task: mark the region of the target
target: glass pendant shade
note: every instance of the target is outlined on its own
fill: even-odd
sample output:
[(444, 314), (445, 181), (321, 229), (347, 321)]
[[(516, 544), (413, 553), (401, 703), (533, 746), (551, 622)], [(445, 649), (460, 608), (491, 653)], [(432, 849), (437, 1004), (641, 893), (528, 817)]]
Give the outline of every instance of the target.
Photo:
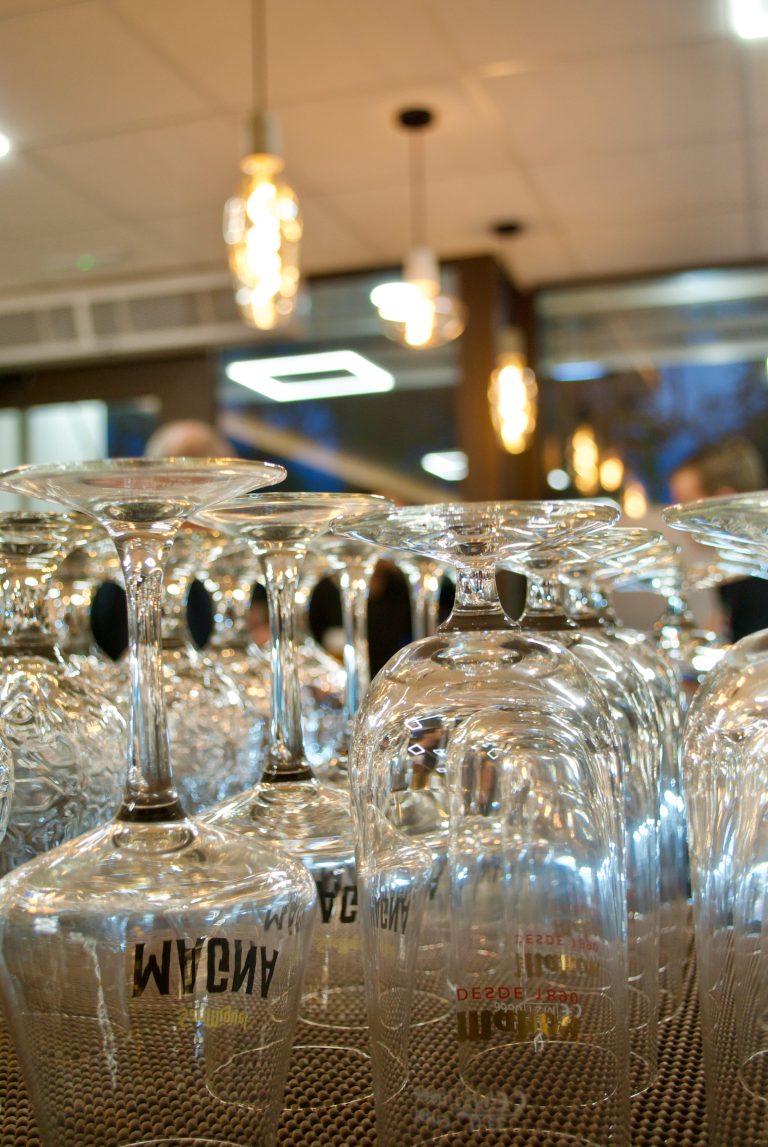
[(509, 454), (522, 454), (528, 446), (536, 426), (538, 400), (538, 389), (534, 372), (527, 365), (523, 354), (512, 353), (499, 357), (497, 369), (492, 372), (488, 393), (488, 397), (492, 423), (499, 441)]
[(458, 298), (442, 294), (437, 263), (434, 254), (425, 247), (412, 249), (406, 261), (402, 281), (383, 284), (373, 289), (370, 297), (377, 310), (385, 334), (395, 342), (416, 349), (440, 346), (461, 336), (466, 323), (466, 309)]
[(251, 149), (241, 161), (242, 180), (235, 194), (226, 202), (224, 214), (224, 237), (229, 249), (229, 266), (236, 285), (236, 301), (246, 324), (259, 329), (270, 329), (293, 313), (296, 304), (300, 279), (299, 254), (303, 225), (298, 198), (291, 187), (278, 178), (284, 164), (274, 143), (275, 125), (264, 112), (253, 117)]

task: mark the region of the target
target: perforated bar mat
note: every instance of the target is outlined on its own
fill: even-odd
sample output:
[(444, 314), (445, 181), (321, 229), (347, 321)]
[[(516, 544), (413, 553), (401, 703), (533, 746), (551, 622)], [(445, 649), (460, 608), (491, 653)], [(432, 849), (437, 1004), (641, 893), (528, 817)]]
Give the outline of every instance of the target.
[[(656, 1086), (633, 1102), (633, 1147), (706, 1147), (705, 1097), (695, 977), (692, 963), (686, 979), (684, 1004), (679, 1014), (662, 1026), (659, 1053), (659, 1078)], [(294, 1081), (289, 1089), (278, 1136), (279, 1147), (374, 1147), (376, 1140), (372, 1101), (364, 1099), (354, 1103), (339, 1103), (322, 1111), (302, 1110), (308, 1092), (317, 1088), (317, 1077), (309, 1060), (293, 1073)], [(7, 1032), (3, 1027), (0, 1031), (0, 1147), (41, 1147), (26, 1092)], [(520, 1147), (515, 1135), (501, 1135), (497, 1141), (511, 1147)], [(470, 1135), (465, 1144), (482, 1143), (482, 1137)], [(335, 1081), (338, 1092), (343, 1094), (345, 1081), (339, 1078)], [(451, 1144), (461, 1147), (460, 1139), (453, 1138)], [(82, 1143), (73, 1142), (70, 1147), (85, 1147)]]

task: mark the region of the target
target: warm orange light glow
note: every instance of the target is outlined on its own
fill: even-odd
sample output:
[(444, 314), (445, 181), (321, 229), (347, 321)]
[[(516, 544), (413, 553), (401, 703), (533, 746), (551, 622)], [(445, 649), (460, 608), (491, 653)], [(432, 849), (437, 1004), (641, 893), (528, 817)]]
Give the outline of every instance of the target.
[(510, 353), (499, 358), (499, 365), (491, 377), (488, 394), (492, 423), (501, 444), (507, 452), (514, 454), (523, 453), (530, 443), (536, 424), (538, 400), (538, 389), (534, 372), (527, 368), (523, 354)]
[(303, 228), (297, 195), (289, 186), (275, 178), (283, 163), (278, 157), (269, 155), (245, 157), (242, 164), (245, 177), (237, 194), (226, 203), (224, 219), (224, 236), (229, 248), (229, 267), (237, 283), (236, 299), (243, 317), (249, 325), (262, 329), (270, 329), (293, 312), (297, 298), (299, 282), (299, 247)]

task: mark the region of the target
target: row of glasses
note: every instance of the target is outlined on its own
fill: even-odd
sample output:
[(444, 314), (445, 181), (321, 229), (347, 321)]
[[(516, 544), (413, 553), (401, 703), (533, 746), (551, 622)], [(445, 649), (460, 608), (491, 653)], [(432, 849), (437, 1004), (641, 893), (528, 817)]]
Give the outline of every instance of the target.
[[(560, 619), (550, 630), (572, 648), (538, 635), (523, 637), (502, 613), (492, 584), (495, 558), (514, 552), (525, 567), (553, 570), (553, 550), (612, 520), (616, 509), (587, 503), (501, 504), (391, 512), (371, 498), (325, 495), (256, 495), (214, 510), (206, 521), (246, 542), (261, 560), (271, 606), (273, 706), (266, 772), (256, 787), (212, 810), (207, 820), (261, 841), (277, 840), (312, 869), (320, 905), (318, 929), (308, 957), (301, 1001), (292, 981), (282, 1036), (301, 1015), (290, 1071), (288, 1106), (311, 1112), (365, 1099), (371, 1092), (370, 1051), (389, 1143), (410, 1129), (420, 1141), (483, 1127), (500, 1142), (512, 1127), (533, 1135), (549, 1121), (567, 1136), (589, 1107), (589, 1142), (625, 1142), (627, 1078), (627, 969), (620, 968), (626, 937), (622, 826), (635, 798), (613, 729), (611, 708), (572, 655), (580, 644)], [(313, 778), (302, 745), (293, 603), (300, 557), (342, 515), (375, 562), (372, 542), (390, 546), (398, 533), (433, 559), (454, 554), (464, 585), (445, 633), (408, 649), (432, 644), (428, 668), (402, 654), (413, 713), (400, 706), (375, 758), (367, 759), (367, 795), (357, 797), (361, 818), (385, 814), (369, 841), (361, 840), (359, 863), (386, 880), (358, 886), (347, 802)], [(267, 1081), (243, 1091), (246, 1066), (261, 1071), (266, 1026), (263, 1016), (210, 1013), (211, 995), (221, 990), (210, 970), (213, 945), (219, 974), (230, 971), (231, 949), (202, 929), (193, 947), (175, 942), (182, 984), (199, 996), (198, 1072), (221, 1101), (258, 1108), (265, 1143), (274, 1130), (275, 1108), (263, 1102)], [(134, 952), (133, 989), (172, 987), (171, 939), (143, 965)], [(652, 1025), (631, 1022), (633, 1089), (646, 1087), (653, 1069), (649, 1042), (637, 1051)], [(363, 1007), (358, 932), (360, 895), (368, 967), (379, 970), (369, 989), (373, 1043), (369, 1051)], [(307, 904), (294, 896), (293, 906), (263, 912), (264, 927), (306, 931)], [(125, 488), (135, 503), (153, 475), (115, 462), (94, 484), (119, 485), (120, 465), (130, 476)], [(272, 1048), (270, 1086), (280, 1086), (291, 1041), (281, 1037)], [(155, 477), (158, 488), (197, 464), (176, 462)], [(262, 945), (261, 989), (269, 995), (274, 971)], [(394, 877), (385, 859), (387, 838), (407, 876)], [(628, 971), (630, 991), (645, 996), (636, 962)], [(371, 692), (389, 711), (390, 689), (377, 683)], [(570, 1086), (554, 1099), (545, 1079)], [(208, 954), (204, 990), (195, 973)], [(54, 467), (60, 494), (73, 489)], [(176, 565), (192, 567), (181, 542)], [(642, 948), (636, 910), (634, 951)], [(594, 1079), (584, 1080), (581, 1062), (589, 1062)], [(184, 598), (176, 574), (172, 599)], [(638, 841), (649, 824), (634, 821)], [(367, 850), (379, 832), (379, 856)], [(218, 1028), (242, 1027), (239, 1039)], [(629, 904), (642, 903), (637, 887)]]
[(611, 717), (619, 739), (624, 821), (624, 844), (628, 922), (629, 1017), (631, 1090), (635, 1096), (654, 1084), (657, 1071), (657, 1041), (659, 956), (659, 775), (662, 740), (660, 724), (650, 687), (623, 645), (603, 634), (599, 627), (568, 617), (566, 588), (563, 580), (569, 568), (577, 571), (598, 558), (604, 564), (635, 560), (650, 545), (646, 531), (625, 531), (611, 527), (549, 550), (543, 547), (509, 560), (510, 567), (527, 576), (527, 600), (520, 623), (525, 631), (548, 634), (574, 653), (596, 680), (609, 706)]
[(202, 520), (223, 532), (245, 541), (260, 561), (268, 598), (271, 633), (272, 698), (270, 736), (260, 781), (246, 792), (208, 811), (205, 822), (249, 838), (272, 841), (305, 865), (317, 887), (318, 909), (313, 942), (306, 961), (297, 1032), (290, 1064), (286, 1103), (298, 1119), (307, 1118), (312, 1126), (312, 1111), (332, 1111), (370, 1098), (373, 1087), (363, 985), (354, 833), (348, 794), (318, 778), (304, 749), (298, 650), (295, 635), (295, 594), (303, 558), (341, 515), (351, 518), (384, 501), (373, 496), (334, 494), (277, 494), (244, 498), (209, 509)]
[(101, 1147), (202, 1142), (265, 1146), (274, 1142), (316, 902), (315, 885), (304, 867), (263, 840), (239, 838), (188, 816), (172, 783), (160, 649), (163, 566), (172, 542), (185, 519), (218, 501), (282, 479), (284, 469), (267, 464), (222, 460), (128, 460), (23, 469), (3, 476), (3, 488), (59, 503), (94, 517), (113, 539), (121, 559), (128, 601), (131, 690), (127, 776), (122, 802), (113, 820), (8, 874), (0, 892), (0, 977), (5, 1010), (19, 1053), (43, 1139), (48, 1147), (93, 1143)]
[(623, 1145), (629, 1138), (629, 1073), (623, 813), (618, 744), (607, 702), (577, 656), (549, 636), (522, 631), (504, 615), (496, 593), (495, 565), (506, 558), (548, 550), (614, 520), (619, 511), (605, 504), (560, 502), (447, 505), (403, 509), (366, 516), (347, 531), (390, 549), (405, 548), (455, 566), (457, 578), (454, 611), (438, 632), (401, 650), (376, 677), (360, 709), (350, 762), (359, 841), (359, 882), (379, 1140), (384, 1147), (456, 1137), (463, 1142), (506, 1143), (514, 1131), (527, 1143), (551, 1140)]
[[(765, 914), (768, 866), (768, 810), (766, 806), (768, 737), (765, 684), (768, 677), (768, 635), (764, 630), (742, 639), (728, 650), (696, 692), (687, 715), (683, 745), (691, 848), (691, 873), (702, 1026), (709, 1137), (713, 1147), (743, 1142), (763, 1147), (768, 1143), (768, 972)], [(664, 513), (670, 526), (688, 532), (698, 542), (727, 550), (755, 574), (768, 577), (768, 495), (764, 492), (717, 498), (672, 508)]]
[(594, 627), (624, 655), (645, 679), (653, 696), (654, 710), (662, 735), (659, 769), (659, 807), (660, 935), (660, 969), (659, 1019), (667, 1022), (679, 1013), (683, 1002), (684, 972), (689, 942), (687, 832), (683, 783), (680, 766), (680, 730), (685, 701), (680, 672), (675, 664), (650, 636), (621, 624), (617, 617), (613, 601), (613, 588), (626, 580), (628, 570), (635, 576), (670, 560), (671, 548), (659, 535), (646, 535), (646, 542), (639, 551), (629, 547), (606, 556), (597, 551), (588, 560), (569, 565), (567, 577), (572, 588), (570, 609), (578, 611), (579, 624)]

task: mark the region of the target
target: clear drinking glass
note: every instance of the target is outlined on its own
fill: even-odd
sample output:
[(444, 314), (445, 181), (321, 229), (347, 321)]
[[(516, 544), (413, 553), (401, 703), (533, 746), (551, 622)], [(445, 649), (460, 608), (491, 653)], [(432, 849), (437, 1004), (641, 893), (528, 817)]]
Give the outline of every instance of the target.
[(245, 790), (255, 779), (267, 733), (268, 715), (262, 706), (253, 705), (247, 691), (243, 691), (217, 658), (213, 658), (194, 644), (187, 620), (187, 600), (191, 584), (201, 565), (221, 553), (225, 539), (209, 531), (185, 528), (177, 534), (166, 564), (162, 628), (163, 658), (167, 716), (176, 787), (185, 809), (194, 813)]
[(395, 553), (393, 559), (406, 577), (410, 597), (413, 641), (435, 634), (439, 621), (440, 591), (445, 569), (443, 564), (421, 554)]
[(555, 640), (524, 633), (503, 614), (496, 592), (494, 564), (511, 555), (558, 544), (615, 518), (616, 508), (590, 503), (484, 503), (407, 508), (363, 518), (350, 533), (391, 548), (408, 548), (457, 567), (455, 611), (436, 633), (401, 650), (378, 674), (360, 708), (350, 756), (350, 770), (359, 834), (359, 876), (379, 1142), (385, 1147), (440, 1141), (491, 1144), (627, 1144), (629, 1095), (626, 923), (618, 746), (606, 702), (578, 659)]
[(647, 534), (610, 528), (549, 550), (541, 546), (530, 553), (513, 557), (503, 564), (528, 577), (526, 607), (519, 621), (524, 631), (549, 634), (574, 653), (594, 677), (607, 702), (620, 745), (623, 796), (625, 864), (627, 878), (630, 1066), (632, 1095), (640, 1094), (654, 1083), (657, 1073), (657, 1046), (660, 916), (659, 889), (659, 772), (663, 736), (653, 696), (644, 677), (621, 646), (607, 639), (584, 618), (581, 625), (567, 616), (565, 589), (559, 579), (571, 564), (579, 565), (597, 552), (602, 560), (635, 557), (647, 543)]
[(118, 711), (91, 678), (86, 679), (71, 670), (59, 652), (48, 594), (55, 570), (75, 541), (86, 540), (92, 525), (72, 514), (0, 513), (0, 575), (3, 591), (3, 616), (0, 631), (0, 732), (14, 759), (15, 785), (7, 831), (0, 845), (0, 873), (7, 873), (19, 864), (109, 819), (119, 804), (124, 766), (126, 726)]
[[(765, 701), (768, 678), (768, 631), (761, 631), (736, 643), (707, 677), (692, 700), (686, 720), (683, 753), (690, 837), (691, 871), (706, 1080), (709, 1140), (714, 1147), (743, 1143), (763, 1147), (768, 1143), (768, 1012), (765, 913), (768, 867), (768, 771), (768, 712)], [(664, 514), (670, 526), (690, 532), (701, 542), (736, 548), (757, 567), (768, 567), (768, 494), (763, 492), (714, 499), (671, 508)]]
[[(380, 557), (380, 550), (375, 546), (358, 540), (326, 534), (318, 538), (314, 548), (336, 575), (340, 589), (344, 643), (343, 655), (345, 678), (343, 719), (340, 725), (332, 755), (318, 766), (318, 773), (326, 783), (337, 785), (348, 791), (348, 753), (353, 724), (360, 702), (370, 683), (370, 662), (368, 646), (367, 611), (371, 580)], [(392, 505), (383, 499), (371, 499), (371, 505), (381, 504)]]
[(332, 1118), (336, 1109), (371, 1097), (372, 1085), (360, 946), (354, 834), (348, 795), (317, 780), (303, 746), (294, 603), (301, 562), (310, 546), (340, 514), (358, 513), (378, 500), (361, 495), (297, 493), (272, 493), (242, 498), (209, 511), (204, 517), (217, 528), (246, 540), (261, 560), (270, 610), (273, 697), (270, 738), (259, 783), (239, 797), (223, 802), (207, 814), (207, 823), (259, 840), (275, 841), (305, 864), (316, 883), (320, 909), (304, 980), (299, 1023), (285, 1101), (298, 1120), (303, 1110), (310, 1134), (320, 1116)]
[(688, 863), (685, 806), (680, 765), (680, 730), (686, 703), (680, 674), (675, 664), (657, 645), (651, 636), (621, 625), (617, 620), (610, 597), (612, 586), (625, 582), (629, 570), (633, 577), (643, 576), (642, 570), (656, 566), (662, 553), (669, 553), (671, 547), (657, 534), (646, 530), (647, 546), (640, 551), (615, 552), (607, 557), (598, 553), (569, 565), (568, 578), (574, 589), (570, 604), (580, 625), (591, 624), (626, 657), (642, 675), (650, 687), (662, 733), (662, 749), (660, 762), (659, 825), (660, 885), (660, 976), (659, 1019), (664, 1023), (677, 1014), (683, 1003), (684, 973), (690, 938), (688, 918)]
[(236, 838), (186, 816), (171, 780), (160, 655), (160, 624), (163, 562), (183, 518), (216, 500), (279, 480), (285, 471), (267, 464), (211, 459), (139, 459), (25, 468), (2, 475), (2, 488), (76, 507), (98, 519), (113, 539), (121, 557), (128, 598), (132, 694), (127, 781), (122, 804), (114, 821), (16, 869), (0, 886), (0, 982), (4, 1004), (45, 1147), (92, 1143), (104, 1147), (174, 1147), (179, 1144), (266, 1147), (274, 1142), (315, 898), (314, 884), (301, 866), (268, 844)]

